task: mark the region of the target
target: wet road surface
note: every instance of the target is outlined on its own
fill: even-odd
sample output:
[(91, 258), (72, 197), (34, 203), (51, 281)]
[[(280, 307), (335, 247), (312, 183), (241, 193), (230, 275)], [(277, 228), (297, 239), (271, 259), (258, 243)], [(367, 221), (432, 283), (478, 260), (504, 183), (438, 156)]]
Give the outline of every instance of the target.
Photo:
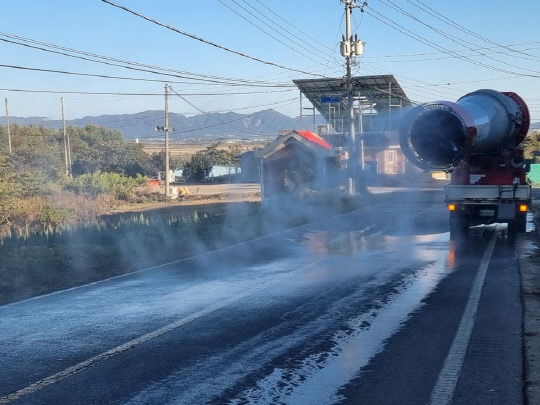
[(467, 241), (450, 241), (441, 192), (403, 193), (367, 208), (192, 258), (58, 293), (0, 307), (0, 403), (35, 404), (115, 403), (138, 404), (251, 404), (272, 403), (309, 404), (318, 403), (407, 404), (449, 403), (458, 404), (522, 404), (521, 310), (515, 249), (498, 226), (473, 231)]

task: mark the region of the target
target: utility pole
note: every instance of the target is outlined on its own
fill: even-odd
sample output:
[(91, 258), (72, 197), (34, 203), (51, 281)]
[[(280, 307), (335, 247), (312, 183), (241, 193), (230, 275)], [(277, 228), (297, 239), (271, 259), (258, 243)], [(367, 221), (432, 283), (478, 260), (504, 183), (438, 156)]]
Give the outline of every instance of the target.
[[(354, 121), (354, 99), (353, 88), (352, 71), (353, 57), (363, 53), (363, 42), (358, 40), (357, 36), (353, 37), (351, 31), (351, 15), (353, 7), (358, 7), (355, 0), (341, 0), (345, 5), (346, 33), (341, 43), (341, 53), (346, 59), (346, 83), (348, 103), (348, 107), (349, 129), (348, 127), (350, 146), (350, 163), (349, 193), (352, 194), (355, 192), (355, 182), (357, 173), (362, 171), (358, 170), (355, 132)], [(361, 7), (363, 13), (363, 7), (367, 5), (365, 1)], [(359, 173), (362, 180), (363, 180), (363, 173)]]
[[(164, 126), (156, 126), (154, 131), (164, 131), (165, 135), (165, 194), (167, 198), (170, 197), (170, 188), (169, 190), (170, 182), (170, 170), (169, 147), (169, 122), (168, 99), (168, 87), (167, 83), (164, 90), (165, 98), (165, 109)], [(173, 127), (173, 131), (175, 130)]]
[(67, 176), (71, 176), (71, 159), (70, 146), (69, 135), (67, 134), (65, 120), (64, 98), (62, 97), (61, 97), (62, 119), (63, 130), (64, 146), (64, 153), (66, 170), (66, 174)]
[(169, 187), (170, 181), (170, 175), (169, 170), (170, 172), (169, 151), (169, 118), (168, 113), (169, 115), (168, 106), (168, 86), (166, 83), (165, 88), (165, 120), (164, 124), (165, 140), (165, 179), (166, 197), (169, 198), (170, 196), (170, 191)]
[(7, 131), (8, 141), (8, 149), (10, 156), (12, 153), (12, 147), (11, 143), (10, 126), (9, 116), (8, 105), (8, 100), (6, 96), (5, 100), (6, 120)]

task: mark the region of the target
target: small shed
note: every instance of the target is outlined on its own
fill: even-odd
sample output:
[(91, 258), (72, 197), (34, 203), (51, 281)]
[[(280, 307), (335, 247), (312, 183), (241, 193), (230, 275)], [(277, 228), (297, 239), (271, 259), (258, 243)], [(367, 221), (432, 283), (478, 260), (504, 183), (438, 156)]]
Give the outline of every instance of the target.
[(302, 197), (310, 192), (338, 185), (338, 162), (337, 155), (333, 147), (321, 137), (310, 131), (298, 131), (294, 130), (281, 135), (263, 149), (255, 152), (255, 157), (260, 159), (261, 187), (263, 203), (267, 205), (272, 199), (285, 196), (294, 197)]

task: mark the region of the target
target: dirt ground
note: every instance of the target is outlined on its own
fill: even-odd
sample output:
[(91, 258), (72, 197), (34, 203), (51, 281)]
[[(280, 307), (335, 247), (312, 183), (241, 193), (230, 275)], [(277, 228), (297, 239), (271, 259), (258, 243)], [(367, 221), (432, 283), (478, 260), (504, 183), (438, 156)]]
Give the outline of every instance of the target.
[[(160, 209), (166, 209), (198, 206), (202, 209), (207, 210), (218, 210), (228, 203), (237, 203), (241, 202), (256, 203), (261, 203), (261, 188), (259, 183), (207, 183), (205, 184), (182, 184), (175, 186), (180, 189), (183, 188), (187, 189), (187, 195), (179, 195), (178, 199), (172, 199), (168, 202), (152, 202), (132, 204), (126, 204), (115, 208), (112, 214), (132, 212), (139, 212)], [(155, 190), (164, 194), (164, 186), (156, 186)]]

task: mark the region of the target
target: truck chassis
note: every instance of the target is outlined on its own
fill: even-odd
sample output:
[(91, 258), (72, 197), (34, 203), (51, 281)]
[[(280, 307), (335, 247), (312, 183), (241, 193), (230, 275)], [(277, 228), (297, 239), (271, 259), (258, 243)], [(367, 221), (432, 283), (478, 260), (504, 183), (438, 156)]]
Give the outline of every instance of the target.
[(450, 234), (452, 239), (465, 234), (470, 226), (494, 223), (508, 223), (508, 237), (515, 237), (515, 233), (526, 232), (527, 208), (531, 202), (531, 185), (454, 185), (450, 184), (445, 186), (446, 203), (450, 213)]

